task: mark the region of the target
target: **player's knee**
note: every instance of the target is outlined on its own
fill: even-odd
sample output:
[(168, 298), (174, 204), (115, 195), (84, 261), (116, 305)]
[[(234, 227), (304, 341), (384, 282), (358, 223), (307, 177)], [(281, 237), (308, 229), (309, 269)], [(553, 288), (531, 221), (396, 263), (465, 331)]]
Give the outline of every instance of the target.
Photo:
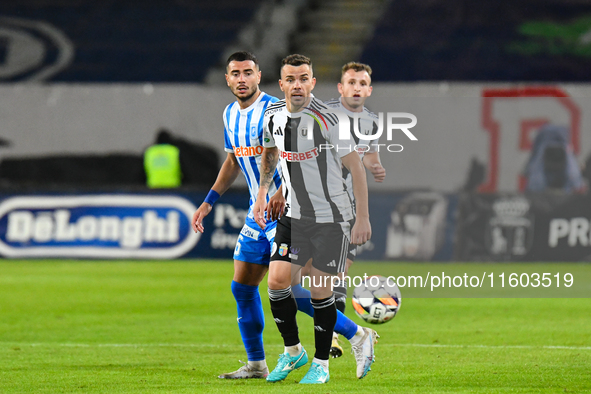
[(292, 277), (291, 272), (292, 267), (290, 263), (284, 262), (279, 262), (271, 265), (267, 278), (268, 288), (274, 290), (278, 290), (285, 289), (291, 286), (291, 281)]
[(291, 282), (290, 278), (273, 277), (269, 276), (268, 279), (268, 288), (274, 290), (278, 290), (287, 288), (291, 286)]

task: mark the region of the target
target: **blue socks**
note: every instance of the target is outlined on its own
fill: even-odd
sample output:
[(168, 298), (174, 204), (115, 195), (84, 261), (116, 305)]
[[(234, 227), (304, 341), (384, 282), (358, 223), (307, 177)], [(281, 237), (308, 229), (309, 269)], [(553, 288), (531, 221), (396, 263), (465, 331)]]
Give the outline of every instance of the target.
[(251, 286), (232, 281), (231, 289), (237, 304), (238, 320), (238, 324), (241, 335), (247, 354), (249, 361), (260, 361), (265, 359), (262, 334), (264, 326), (264, 319), (262, 303), (258, 290), (258, 286)]
[[(241, 284), (232, 280), (231, 289), (237, 304), (238, 320), (238, 324), (241, 335), (247, 354), (249, 361), (260, 361), (265, 359), (265, 354), (263, 344), (263, 339), (264, 317), (261, 299), (258, 290), (258, 286), (252, 286)], [(293, 295), (296, 300), (298, 309), (303, 312), (312, 317), (314, 316), (314, 309), (311, 303), (311, 297), (310, 292), (299, 284), (291, 288)], [(337, 314), (337, 319), (334, 330), (348, 339), (352, 339), (357, 331), (357, 326), (354, 322), (339, 311)]]
[[(300, 283), (291, 287), (292, 293), (296, 300), (298, 309), (303, 312), (312, 317), (314, 317), (314, 309), (311, 303), (311, 295), (310, 291), (302, 287)], [(358, 325), (339, 311), (337, 311), (337, 320), (334, 329), (334, 331), (343, 336), (349, 340), (354, 336), (357, 331)]]
[(303, 312), (311, 317), (315, 316), (314, 315), (314, 309), (311, 303), (311, 295), (310, 291), (302, 287), (300, 283), (296, 285), (291, 287), (291, 290), (294, 297), (296, 299), (298, 310)]

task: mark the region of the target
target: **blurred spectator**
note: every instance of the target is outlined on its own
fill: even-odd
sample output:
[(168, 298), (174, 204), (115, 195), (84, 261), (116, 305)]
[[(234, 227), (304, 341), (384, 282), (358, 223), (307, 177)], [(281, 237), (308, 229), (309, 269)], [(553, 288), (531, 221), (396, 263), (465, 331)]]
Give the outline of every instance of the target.
[(173, 140), (169, 130), (162, 129), (158, 132), (155, 144), (146, 149), (144, 156), (144, 166), (146, 173), (146, 178), (148, 187), (153, 188), (173, 188), (181, 186), (182, 176), (179, 148), (173, 144)]
[(486, 173), (486, 166), (475, 157), (472, 157), (471, 161), (470, 166), (466, 180), (461, 190), (468, 192), (472, 192), (477, 191), (479, 186), (484, 182)]
[(584, 184), (580, 168), (569, 144), (569, 129), (563, 126), (559, 126), (548, 123), (541, 127), (535, 138), (531, 154), (525, 169), (524, 174), (526, 181), (526, 191), (561, 190), (568, 192), (579, 192), (584, 190)]
[(191, 141), (177, 136), (173, 136), (173, 145), (179, 148), (181, 168), (183, 176), (182, 181), (184, 186), (192, 185), (197, 186), (208, 187), (215, 182), (220, 165), (218, 153), (212, 148), (200, 142)]

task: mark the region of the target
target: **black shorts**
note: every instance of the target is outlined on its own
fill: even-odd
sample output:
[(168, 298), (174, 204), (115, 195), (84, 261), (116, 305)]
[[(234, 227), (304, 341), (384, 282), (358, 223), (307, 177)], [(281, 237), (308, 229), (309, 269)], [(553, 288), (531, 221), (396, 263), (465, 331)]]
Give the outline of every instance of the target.
[[(354, 244), (350, 244), (349, 246), (347, 258), (348, 259), (354, 262), (357, 254), (357, 247), (360, 245)], [(354, 218), (351, 222), (351, 230), (355, 223), (355, 219)], [(355, 213), (355, 204), (353, 201), (353, 207)]]
[(351, 260), (353, 262), (355, 261), (357, 253), (357, 248), (359, 245), (354, 244), (350, 244), (348, 250), (347, 259)]
[(277, 228), (271, 254), (271, 261), (279, 260), (289, 262), (303, 267), (309, 259), (313, 259), (312, 265), (320, 271), (330, 274), (337, 274), (345, 271), (346, 261), (349, 245), (350, 222), (338, 223), (317, 223), (303, 219), (294, 219), (284, 216), (277, 222)]

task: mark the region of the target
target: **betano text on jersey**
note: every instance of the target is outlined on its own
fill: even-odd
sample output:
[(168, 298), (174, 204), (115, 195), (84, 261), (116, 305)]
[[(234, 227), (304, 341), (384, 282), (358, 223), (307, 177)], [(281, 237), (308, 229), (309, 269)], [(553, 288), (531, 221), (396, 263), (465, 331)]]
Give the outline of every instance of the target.
[[(262, 91), (256, 101), (246, 109), (241, 109), (237, 101), (232, 103), (227, 106), (223, 113), (225, 144), (225, 152), (234, 153), (240, 167), (245, 176), (248, 185), (250, 196), (250, 205), (248, 216), (253, 220), (252, 206), (256, 200), (259, 188), (260, 180), (260, 174), (259, 170), (261, 162), (263, 135), (262, 129), (263, 123), (263, 115), (266, 109), (278, 100), (278, 99), (263, 92)], [(269, 189), (269, 195), (273, 195), (277, 190), (281, 184), (280, 172), (276, 171), (273, 177), (273, 181)]]

